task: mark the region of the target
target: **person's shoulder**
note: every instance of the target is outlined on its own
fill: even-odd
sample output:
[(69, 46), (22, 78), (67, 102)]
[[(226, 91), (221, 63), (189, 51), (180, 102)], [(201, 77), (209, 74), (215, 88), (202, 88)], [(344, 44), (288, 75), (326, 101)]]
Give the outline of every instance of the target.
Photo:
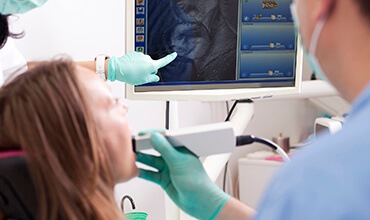
[[(312, 144), (293, 156), (292, 161), (288, 164), (284, 165), (282, 168), (272, 180), (264, 196), (259, 211), (261, 215), (257, 215), (257, 219), (325, 219), (325, 216), (331, 219), (346, 215), (358, 206), (360, 202), (370, 203), (370, 199), (369, 194), (364, 191), (370, 183), (370, 176), (364, 176), (364, 173), (370, 173), (370, 161), (365, 159), (370, 152), (370, 148), (362, 148), (361, 142), (352, 137), (348, 129), (351, 128), (346, 128), (334, 135), (325, 137)], [(365, 210), (359, 209), (360, 216), (366, 216)], [(339, 207), (342, 212), (337, 212)], [(274, 218), (278, 216), (283, 218)]]
[(12, 38), (8, 37), (6, 42), (0, 50), (0, 57), (2, 57), (6, 55), (8, 53), (16, 49), (14, 42)]

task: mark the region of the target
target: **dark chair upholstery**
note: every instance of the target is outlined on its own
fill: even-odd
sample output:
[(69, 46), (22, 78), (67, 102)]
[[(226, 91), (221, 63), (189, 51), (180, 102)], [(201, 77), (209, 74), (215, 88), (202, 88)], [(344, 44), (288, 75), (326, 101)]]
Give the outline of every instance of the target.
[(32, 180), (29, 174), (26, 160), (22, 152), (23, 151), (15, 151), (9, 152), (0, 152), (0, 214), (0, 218), (2, 217), (5, 219), (20, 219), (22, 220), (35, 219), (35, 211), (37, 207), (37, 198)]

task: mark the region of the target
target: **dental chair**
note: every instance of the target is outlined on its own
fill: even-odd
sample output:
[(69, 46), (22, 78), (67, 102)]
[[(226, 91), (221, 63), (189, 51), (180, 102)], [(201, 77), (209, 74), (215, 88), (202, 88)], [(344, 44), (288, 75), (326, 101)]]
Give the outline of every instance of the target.
[(35, 219), (35, 212), (37, 208), (37, 197), (35, 193), (35, 189), (31, 178), (29, 174), (26, 160), (23, 151), (9, 151), (1, 152), (0, 150), (0, 219), (24, 220)]

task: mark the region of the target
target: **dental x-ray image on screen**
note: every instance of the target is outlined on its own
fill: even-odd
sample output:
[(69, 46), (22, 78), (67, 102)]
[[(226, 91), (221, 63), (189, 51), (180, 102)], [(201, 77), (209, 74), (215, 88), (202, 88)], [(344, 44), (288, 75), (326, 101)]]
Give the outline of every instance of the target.
[[(152, 92), (157, 93), (159, 99), (171, 98), (171, 93), (175, 91), (177, 98), (184, 100), (190, 94), (189, 99), (205, 99), (205, 95), (216, 95), (218, 91), (225, 95), (224, 99), (230, 98), (245, 97), (258, 91), (263, 91), (262, 97), (269, 97), (277, 94), (296, 93), (300, 90), (301, 61), (302, 57), (289, 8), (292, 0), (196, 0), (128, 0), (126, 11), (127, 15), (126, 30), (128, 39), (126, 43), (127, 52), (131, 49), (148, 54), (154, 59), (159, 59), (173, 52), (177, 52), (178, 56), (173, 62), (157, 71), (161, 81), (138, 86), (128, 86), (128, 94), (143, 94), (148, 95)], [(179, 95), (183, 90), (185, 96)]]
[(236, 65), (237, 27), (237, 19), (238, 1), (175, 0), (150, 0), (148, 3), (147, 13), (148, 35), (147, 48), (146, 52), (154, 58), (160, 58), (171, 52), (176, 51), (178, 54), (178, 58), (168, 66), (159, 71), (162, 82), (193, 81), (235, 80)]

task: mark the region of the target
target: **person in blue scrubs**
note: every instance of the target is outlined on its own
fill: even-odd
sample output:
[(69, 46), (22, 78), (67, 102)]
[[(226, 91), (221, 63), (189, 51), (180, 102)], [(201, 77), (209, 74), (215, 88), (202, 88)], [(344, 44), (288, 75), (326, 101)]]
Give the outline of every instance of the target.
[(294, 0), (291, 9), (297, 28), (301, 35), (306, 51), (306, 57), (319, 79), (328, 80), (340, 93), (347, 100), (352, 103), (352, 108), (346, 121), (340, 131), (330, 136), (323, 136), (311, 145), (303, 149), (293, 157), (291, 163), (285, 165), (272, 180), (258, 208), (254, 210), (228, 195), (218, 188), (207, 176), (199, 160), (189, 153), (180, 152), (174, 149), (160, 133), (152, 133), (152, 143), (161, 154), (160, 158), (139, 153), (137, 160), (154, 168), (159, 171), (140, 170), (140, 177), (159, 184), (179, 207), (189, 214), (199, 219), (246, 219), (267, 220), (282, 219), (286, 220), (325, 219), (370, 219), (370, 134), (370, 72), (369, 68), (370, 50), (370, 0), (353, 0), (349, 1), (335, 0)]

